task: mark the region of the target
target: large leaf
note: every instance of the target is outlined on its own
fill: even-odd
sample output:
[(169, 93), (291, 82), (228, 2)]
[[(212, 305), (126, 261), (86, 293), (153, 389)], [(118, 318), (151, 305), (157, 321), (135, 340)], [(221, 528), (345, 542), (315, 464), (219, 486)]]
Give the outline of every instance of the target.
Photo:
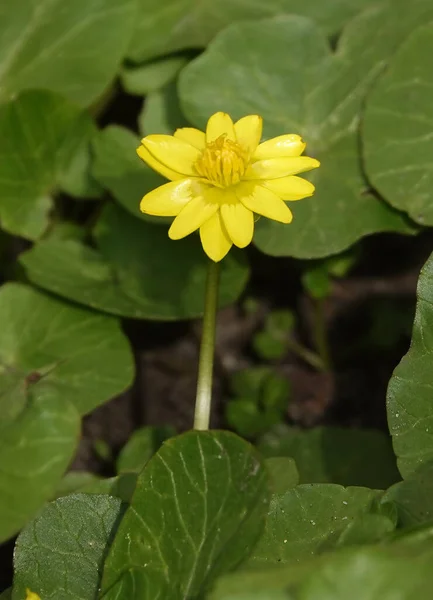
[(31, 239), (39, 237), (45, 230), (49, 222), (49, 213), (52, 208), (52, 195), (60, 184), (67, 188), (67, 170), (77, 151), (77, 145), (82, 145), (93, 132), (91, 119), (61, 97), (53, 93), (44, 91), (30, 91), (24, 93), (9, 103), (0, 107), (0, 137), (2, 141), (0, 167), (0, 214), (2, 227), (9, 232)]
[(401, 210), (407, 211), (412, 218), (421, 224), (433, 225), (433, 165), (429, 158), (433, 153), (433, 74), (430, 63), (430, 57), (433, 51), (433, 22), (428, 25), (418, 28), (409, 38), (394, 58), (388, 71), (381, 77), (368, 98), (363, 126), (363, 144), (366, 161), (367, 175), (374, 186), (392, 205)]
[(51, 502), (41, 512), (20, 534), (15, 546), (14, 561), (15, 574), (12, 600), (20, 600), (24, 599), (26, 587), (38, 593), (43, 600), (95, 600), (101, 579), (103, 562), (121, 516), (121, 501), (110, 496), (98, 495), (76, 494)]
[(131, 35), (136, 9), (136, 0), (73, 0), (20, 0), (16, 2), (0, 0), (0, 101), (12, 99), (20, 90), (33, 88), (46, 89), (62, 93), (82, 105), (88, 105), (100, 95), (115, 74)]
[(266, 457), (275, 456), (285, 456), (294, 458), (298, 469), (301, 483), (335, 483), (347, 486), (363, 486), (381, 489), (385, 489), (400, 479), (389, 437), (378, 431), (349, 429), (333, 427), (319, 427), (309, 430), (302, 430), (285, 426), (279, 426), (264, 436), (259, 443), (259, 449)]
[(400, 525), (404, 527), (433, 522), (433, 464), (426, 464), (420, 471), (411, 475), (404, 481), (397, 483), (388, 490), (384, 496), (384, 500), (393, 502), (397, 508)]
[(134, 597), (163, 598), (184, 598), (195, 597), (209, 586), (218, 575), (231, 569), (249, 553), (262, 528), (268, 504), (266, 474), (258, 453), (246, 442), (229, 432), (190, 432), (166, 442), (138, 477), (138, 484), (131, 503), (119, 528), (105, 564), (103, 587), (109, 593), (103, 598)]
[(58, 483), (72, 457), (78, 443), (80, 420), (76, 409), (60, 395), (48, 395), (44, 397), (33, 393), (33, 386), (29, 381), (27, 392), (26, 404), (14, 420), (2, 421), (0, 428), (0, 542), (15, 534), (34, 514), (44, 502), (51, 498)]
[[(22, 403), (23, 395), (30, 385), (34, 398), (44, 401), (61, 399), (72, 402), (81, 414), (85, 414), (126, 389), (132, 382), (134, 370), (133, 360), (127, 339), (122, 332), (117, 319), (65, 304), (33, 289), (20, 284), (10, 283), (2, 287), (0, 294), (0, 321), (2, 325), (2, 335), (0, 339), (0, 385), (3, 392), (1, 403), (14, 413), (14, 402)], [(17, 399), (17, 391), (23, 391)], [(14, 385), (10, 386), (12, 376)]]
[[(331, 484), (306, 484), (297, 486), (282, 493), (273, 495), (264, 533), (256, 546), (248, 563), (248, 567), (276, 566), (280, 563), (295, 563), (331, 548), (339, 543), (341, 536), (361, 518), (376, 510), (375, 503), (381, 493), (365, 488), (356, 487), (348, 488)], [(394, 529), (391, 522), (389, 529)]]
[(421, 272), (417, 290), (417, 305), (410, 349), (395, 370), (389, 384), (387, 398), (387, 410), (389, 426), (400, 472), (404, 478), (420, 469), (426, 464), (433, 460), (433, 397), (432, 393), (433, 381), (432, 361), (433, 357), (433, 255), (431, 255)]
[(121, 73), (121, 78), (123, 86), (129, 93), (139, 95), (147, 95), (164, 87), (174, 79), (182, 67), (186, 65), (188, 60), (185, 56), (177, 55), (163, 58), (143, 65), (135, 66), (128, 65), (124, 67)]
[(166, 86), (149, 94), (146, 99), (143, 109), (139, 116), (138, 120), (140, 131), (143, 135), (156, 134), (160, 133), (171, 135), (177, 128), (184, 127), (189, 125), (180, 107), (176, 81), (172, 81)]
[(140, 471), (165, 441), (176, 434), (173, 427), (167, 425), (165, 426), (147, 426), (137, 430), (132, 434), (128, 441), (119, 454), (116, 463), (116, 468), (119, 473)]
[(260, 250), (273, 255), (288, 255), (303, 258), (321, 257), (342, 251), (363, 236), (380, 231), (409, 231), (408, 225), (401, 214), (391, 209), (387, 204), (371, 195), (363, 175), (359, 153), (358, 124), (364, 98), (372, 82), (401, 42), (416, 24), (433, 15), (433, 6), (426, 0), (420, 0), (410, 5), (398, 0), (387, 9), (370, 11), (349, 23), (334, 54), (324, 35), (312, 21), (301, 17), (283, 17), (256, 22), (235, 24), (220, 33), (203, 54), (186, 66), (180, 75), (180, 96), (184, 111), (189, 121), (202, 128), (212, 113), (223, 109), (237, 119), (252, 112), (264, 116), (264, 138), (290, 132), (302, 134), (307, 142), (307, 154), (321, 159), (321, 167), (310, 175), (316, 186), (315, 196), (292, 205), (295, 220), (289, 226), (264, 219), (258, 222), (255, 240)]
[(130, 57), (137, 62), (184, 48), (204, 47), (217, 32), (231, 23), (239, 20), (259, 18), (288, 13), (301, 14), (316, 19), (329, 33), (336, 33), (347, 20), (365, 7), (378, 2), (373, 0), (310, 0), (301, 4), (295, 0), (269, 0), (265, 2), (258, 0), (215, 0), (211, 3), (203, 4), (190, 0), (165, 0), (161, 3), (157, 0), (139, 0), (139, 15), (129, 52)]
[[(202, 315), (207, 266), (208, 262), (196, 234), (182, 241), (170, 241), (165, 227), (140, 221), (114, 205), (107, 205), (96, 227), (95, 239), (99, 252), (75, 241), (49, 240), (40, 243), (21, 257), (30, 280), (40, 286), (65, 297), (100, 310), (127, 317), (170, 320), (196, 317)], [(242, 292), (248, 277), (248, 268), (240, 253), (232, 252), (222, 264), (220, 295), (220, 304), (227, 304), (236, 300)]]

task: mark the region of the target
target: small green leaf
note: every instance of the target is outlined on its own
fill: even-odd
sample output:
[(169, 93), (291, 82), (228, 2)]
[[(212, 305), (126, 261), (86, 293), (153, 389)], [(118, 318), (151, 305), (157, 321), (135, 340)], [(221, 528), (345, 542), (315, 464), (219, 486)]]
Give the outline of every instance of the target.
[(181, 598), (194, 597), (205, 590), (219, 574), (231, 569), (246, 557), (261, 531), (268, 504), (266, 474), (258, 455), (250, 445), (233, 434), (222, 432), (190, 432), (167, 441), (140, 474), (131, 505), (121, 523), (105, 564), (103, 584), (107, 599), (128, 597), (132, 595), (147, 597)]
[(266, 380), (271, 377), (273, 372), (270, 367), (259, 366), (261, 367), (247, 368), (233, 373), (230, 379), (230, 387), (232, 392), (235, 396), (248, 398), (257, 402), (258, 404)]
[[(302, 430), (282, 425), (264, 436), (259, 443), (259, 449), (265, 457), (278, 456), (286, 456), (294, 458), (299, 471), (301, 483), (336, 483), (347, 486), (354, 485), (381, 489), (385, 489), (397, 481), (399, 477), (389, 437), (378, 431), (349, 429), (333, 427), (319, 427), (309, 430)], [(374, 470), (370, 467), (374, 463)]]
[(141, 471), (144, 466), (157, 451), (166, 440), (175, 435), (174, 427), (168, 426), (150, 426), (144, 427), (134, 432), (126, 444), (122, 449), (116, 462), (116, 466), (119, 473), (133, 471)]
[(328, 270), (325, 263), (321, 263), (307, 268), (302, 274), (301, 280), (304, 287), (311, 297), (318, 300), (327, 298), (331, 291), (331, 280), (328, 273)]
[(21, 532), (16, 543), (14, 558), (15, 571), (13, 593), (13, 600), (22, 600), (25, 596), (25, 589), (29, 588), (40, 595), (42, 600), (95, 600), (99, 587), (103, 562), (122, 514), (121, 502), (118, 498), (102, 495), (77, 494), (59, 499), (47, 505), (38, 516)]
[[(26, 406), (12, 422), (2, 422), (0, 428), (0, 462), (2, 466), (0, 474), (0, 543), (18, 532), (48, 498), (52, 498), (59, 481), (72, 458), (78, 443), (80, 428), (80, 420), (76, 409), (60, 395), (37, 395), (32, 393), (33, 386), (29, 386), (26, 395)], [(2, 324), (8, 323), (2, 318)], [(5, 332), (1, 338), (5, 341)]]
[(49, 223), (49, 213), (53, 208), (52, 197), (59, 185), (63, 182), (66, 188), (67, 171), (77, 152), (77, 143), (88, 135), (93, 126), (89, 116), (82, 113), (75, 107), (61, 97), (46, 91), (29, 91), (8, 103), (0, 107), (0, 137), (2, 141), (2, 158), (0, 162), (0, 214), (3, 228), (9, 232), (30, 239), (36, 239), (43, 234)]
[[(17, 388), (21, 390), (18, 397), (18, 405), (23, 406), (23, 394), (30, 390), (35, 399), (55, 401), (59, 399), (73, 403), (81, 414), (85, 414), (124, 390), (132, 383), (134, 368), (132, 355), (126, 338), (121, 330), (119, 320), (66, 304), (22, 284), (10, 283), (3, 286), (0, 293), (0, 321), (2, 325), (2, 335), (0, 339), (0, 385), (4, 390), (10, 383), (10, 376), (14, 377), (15, 387), (8, 389), (10, 410), (17, 401)], [(6, 386), (1, 380), (6, 377)], [(2, 404), (6, 403), (3, 396)]]
[(393, 486), (385, 493), (384, 500), (394, 503), (397, 508), (399, 520), (399, 524), (403, 527), (409, 527), (423, 523), (428, 523), (433, 521), (433, 464), (426, 464), (420, 471), (408, 476), (406, 480), (398, 483)]
[(241, 436), (247, 438), (253, 438), (275, 424), (273, 421), (268, 427), (263, 428), (263, 415), (258, 406), (254, 401), (247, 399), (236, 399), (228, 401), (225, 414), (228, 426)]
[[(49, 240), (38, 243), (33, 249), (21, 255), (20, 260), (32, 282), (54, 293), (93, 308), (125, 317), (161, 320), (172, 320), (198, 317), (202, 315), (207, 266), (207, 258), (202, 249), (197, 234), (179, 242), (170, 240), (164, 227), (154, 225), (134, 218), (117, 206), (110, 204), (105, 207), (94, 231), (94, 235), (98, 251), (71, 240), (63, 241)], [(235, 301), (242, 292), (248, 278), (249, 271), (242, 253), (232, 251), (223, 262), (220, 289), (220, 304), (225, 305)]]
[(140, 131), (143, 135), (156, 134), (165, 134), (172, 135), (177, 128), (187, 126), (188, 123), (181, 110), (177, 90), (177, 81), (172, 81), (168, 85), (161, 89), (151, 93), (147, 97), (142, 111), (139, 116), (139, 127)]
[(60, 497), (69, 495), (76, 492), (81, 492), (81, 488), (100, 479), (101, 478), (92, 473), (84, 471), (72, 471), (67, 473), (59, 483), (53, 495), (53, 499), (56, 499)]
[[(71, 2), (64, 0), (20, 0), (16, 3), (3, 0), (0, 4), (0, 19), (2, 26), (0, 37), (0, 101), (8, 100), (24, 89), (45, 89), (61, 93), (85, 107), (98, 98), (115, 75), (118, 66), (125, 52), (135, 21), (136, 0), (75, 0)], [(49, 126), (45, 131), (52, 131)]]
[(422, 225), (433, 225), (433, 164), (427, 159), (433, 154), (433, 139), (431, 133), (433, 118), (433, 106), (431, 90), (433, 86), (433, 74), (430, 63), (430, 57), (433, 51), (433, 23), (417, 28), (397, 53), (386, 72), (378, 81), (372, 92), (368, 96), (363, 124), (363, 143), (367, 175), (375, 188), (395, 207), (408, 213), (411, 218)]
[(265, 460), (265, 463), (270, 475), (270, 485), (273, 494), (282, 494), (299, 484), (299, 474), (294, 460), (286, 457), (272, 457)]
[(264, 330), (265, 331), (260, 331), (253, 336), (253, 346), (255, 351), (259, 357), (265, 360), (277, 360), (283, 358), (287, 352), (288, 348), (288, 339), (283, 339), (279, 336), (277, 337), (271, 332)]
[[(316, 186), (315, 196), (290, 204), (294, 214), (293, 224), (287, 225), (264, 219), (257, 223), (254, 241), (266, 254), (304, 258), (320, 258), (341, 252), (363, 236), (380, 231), (396, 231), (407, 233), (414, 230), (405, 217), (371, 194), (363, 173), (359, 152), (358, 125), (364, 100), (373, 80), (416, 25), (433, 16), (433, 6), (426, 0), (411, 6), (404, 0), (395, 0), (383, 8), (366, 12), (349, 23), (339, 40), (337, 50), (333, 53), (322, 31), (311, 21), (302, 17), (286, 16), (254, 22), (239, 22), (222, 31), (201, 55), (186, 66), (180, 74), (179, 87), (182, 108), (188, 121), (201, 128), (212, 113), (220, 110), (230, 113), (235, 120), (249, 114), (260, 114), (264, 119), (264, 139), (287, 133), (299, 133), (307, 142), (306, 154), (318, 158), (322, 166), (307, 176)], [(368, 53), (359, 50), (368, 47)]]
[(387, 406), (388, 422), (399, 469), (404, 479), (433, 460), (433, 419), (431, 390), (433, 383), (432, 359), (433, 355), (433, 255), (431, 255), (421, 271), (417, 289), (417, 305), (410, 349), (395, 370), (389, 384), (387, 396)]
[(373, 502), (380, 493), (366, 488), (357, 487), (349, 488), (331, 484), (306, 484), (297, 486), (281, 494), (273, 494), (264, 532), (248, 561), (248, 567), (275, 566), (280, 563), (296, 563), (311, 556), (328, 550), (335, 546), (342, 532), (360, 517), (371, 512)]
[(124, 67), (121, 73), (121, 79), (123, 86), (129, 93), (137, 95), (147, 95), (157, 91), (165, 86), (175, 79), (178, 73), (187, 63), (188, 59), (183, 56), (172, 56), (164, 58), (145, 64), (137, 66), (128, 66)]

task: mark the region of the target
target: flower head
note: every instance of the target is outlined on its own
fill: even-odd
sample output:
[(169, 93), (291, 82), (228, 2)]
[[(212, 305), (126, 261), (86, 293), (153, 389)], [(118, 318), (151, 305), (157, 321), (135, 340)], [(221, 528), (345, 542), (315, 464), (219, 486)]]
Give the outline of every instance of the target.
[(215, 262), (221, 261), (233, 244), (242, 248), (248, 245), (252, 240), (254, 229), (254, 214), (259, 215), (284, 223), (290, 223), (293, 215), (284, 201), (294, 201), (313, 195), (314, 184), (296, 175), (321, 165), (316, 159), (301, 155), (306, 145), (299, 135), (287, 134), (260, 143), (262, 132), (262, 117), (255, 115), (246, 116), (234, 123), (227, 113), (217, 112), (209, 119), (205, 132), (192, 128), (182, 128), (175, 131), (174, 135), (149, 135), (142, 140), (142, 144), (137, 150), (138, 155), (152, 168), (171, 181), (145, 195), (140, 204), (141, 211), (151, 215), (176, 217), (169, 230), (169, 238), (180, 239), (199, 229), (201, 241), (205, 252)]

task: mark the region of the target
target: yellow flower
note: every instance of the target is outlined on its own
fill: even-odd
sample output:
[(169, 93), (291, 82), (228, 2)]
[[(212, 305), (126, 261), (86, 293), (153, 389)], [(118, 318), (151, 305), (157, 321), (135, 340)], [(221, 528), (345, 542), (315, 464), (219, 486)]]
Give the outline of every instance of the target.
[(31, 591), (27, 587), (26, 592), (26, 599), (24, 600), (41, 600), (39, 595)]
[(259, 144), (262, 136), (262, 117), (255, 115), (246, 116), (234, 123), (228, 114), (219, 111), (209, 118), (205, 132), (192, 128), (180, 128), (172, 135), (149, 135), (142, 140), (142, 144), (137, 150), (138, 155), (152, 168), (171, 181), (145, 195), (140, 204), (141, 211), (150, 215), (170, 217), (176, 217), (169, 230), (169, 237), (174, 240), (183, 238), (198, 229), (204, 250), (211, 259), (218, 263), (227, 253), (233, 244), (241, 248), (247, 246), (252, 240), (254, 228), (254, 213), (284, 223), (291, 223), (292, 213), (284, 201), (295, 201), (312, 195), (315, 189), (312, 183), (295, 175), (318, 167), (320, 163), (315, 159), (301, 155), (306, 145), (298, 135), (292, 134), (282, 135)]

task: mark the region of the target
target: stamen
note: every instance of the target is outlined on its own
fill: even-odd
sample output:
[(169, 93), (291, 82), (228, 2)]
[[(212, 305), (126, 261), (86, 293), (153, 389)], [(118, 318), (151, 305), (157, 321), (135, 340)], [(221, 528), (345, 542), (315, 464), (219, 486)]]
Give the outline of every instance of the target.
[(225, 133), (215, 140), (207, 144), (201, 156), (195, 163), (195, 168), (200, 175), (219, 187), (226, 187), (238, 183), (244, 174), (247, 167), (247, 158), (240, 145), (236, 142), (227, 138)]

